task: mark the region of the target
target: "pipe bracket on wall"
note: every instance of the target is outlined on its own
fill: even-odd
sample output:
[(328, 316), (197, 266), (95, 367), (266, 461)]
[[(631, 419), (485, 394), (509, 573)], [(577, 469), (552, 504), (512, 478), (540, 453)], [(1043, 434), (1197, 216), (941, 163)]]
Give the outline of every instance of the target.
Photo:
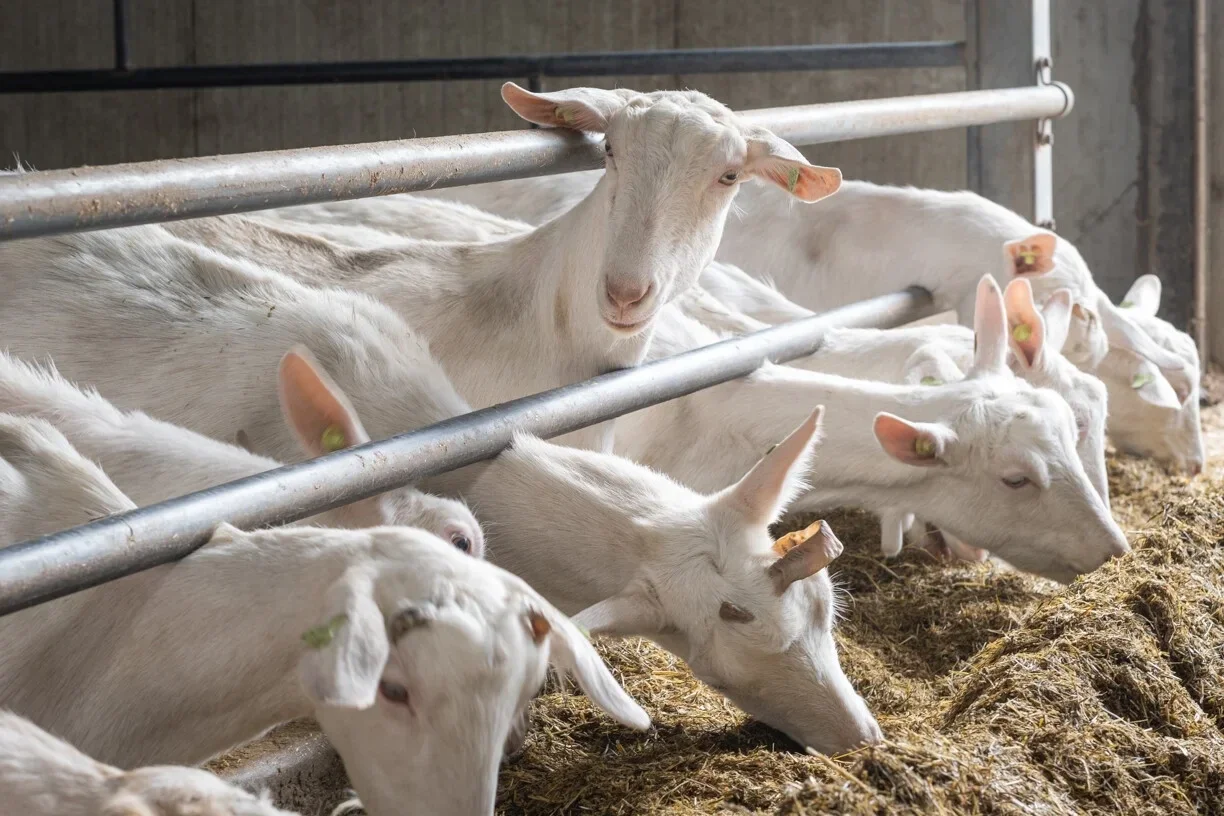
[[(1053, 188), (1052, 155), (1053, 135), (1051, 117), (1037, 120), (1034, 142), (1034, 221), (1039, 227), (1053, 231), (1056, 226), (1053, 211)], [(1032, 0), (1032, 48), (1035, 82), (1039, 86), (1050, 86), (1055, 84), (1052, 78), (1052, 63), (1050, 29), (1050, 13), (1049, 0)]]

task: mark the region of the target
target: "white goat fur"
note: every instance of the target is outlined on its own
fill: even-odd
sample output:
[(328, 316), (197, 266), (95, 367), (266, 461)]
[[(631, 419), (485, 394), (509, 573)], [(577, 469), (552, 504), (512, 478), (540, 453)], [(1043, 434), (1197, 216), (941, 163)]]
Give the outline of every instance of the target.
[[(543, 681), (547, 662), (573, 673), (591, 700), (631, 728), (647, 728), (650, 719), (620, 688), (580, 630), (520, 579), (481, 560), (464, 556), (436, 536), (410, 527), (385, 527), (359, 531), (301, 527), (245, 533), (223, 523), (207, 546), (182, 560), (0, 618), (0, 696), (8, 707), (105, 762), (127, 767), (157, 762), (194, 764), (287, 720), (313, 715), (341, 755), (355, 789), (371, 816), (398, 814), (403, 801), (414, 801), (426, 812), (491, 815), (499, 760), (511, 728)], [(53, 524), (75, 524), (108, 482), (100, 471), (79, 469), (80, 455), (64, 441), (51, 451), (29, 434), (27, 449), (7, 461), (18, 469), (61, 473), (64, 515)], [(59, 434), (40, 419), (18, 418), (46, 434)], [(131, 508), (131, 503), (119, 494), (111, 512)], [(82, 502), (75, 510), (66, 496), (75, 487)]]
[[(427, 340), (465, 398), (478, 408), (584, 379), (641, 361), (657, 311), (689, 287), (713, 256), (740, 180), (758, 177), (794, 190), (794, 195), (811, 201), (835, 191), (841, 173), (809, 165), (798, 151), (765, 130), (747, 126), (729, 109), (700, 93), (665, 91), (647, 94), (579, 88), (536, 96), (508, 83), (502, 95), (518, 114), (537, 123), (605, 134), (611, 149), (606, 168), (592, 190), (550, 223), (503, 240), (456, 243), (404, 240), (393, 246), (355, 251), (318, 238), (304, 242), (242, 219), (210, 219), (166, 225), (177, 234), (314, 283), (340, 285), (376, 296), (400, 313)], [(606, 450), (610, 442), (608, 423), (567, 436), (569, 444)], [(729, 173), (739, 173), (734, 183), (723, 184)]]
[(266, 797), (255, 796), (225, 783), (207, 771), (179, 766), (155, 766), (126, 771), (97, 761), (17, 715), (0, 710), (0, 813), (25, 816), (296, 816), (273, 807)]
[[(35, 367), (0, 352), (0, 412), (40, 417), (54, 424), (76, 450), (101, 466), (121, 491), (140, 507), (280, 467), (277, 461), (151, 417), (140, 411), (121, 411), (95, 391), (78, 389), (51, 366)], [(412, 489), (403, 489), (320, 514), (302, 523), (357, 528), (396, 523), (422, 527), (446, 540), (467, 542), (470, 555), (483, 556), (484, 539), (482, 530), (469, 509), (459, 501), (429, 496)]]
[[(883, 186), (846, 180), (830, 201), (799, 209), (767, 188), (748, 187), (737, 201), (737, 216), (729, 219), (716, 257), (774, 281), (784, 294), (800, 304), (821, 311), (916, 284), (932, 290), (939, 306), (957, 310), (962, 324), (971, 322), (974, 287), (982, 272), (990, 272), (1004, 286), (1011, 278), (998, 264), (1002, 244), (1039, 231), (1024, 218), (971, 192), (952, 192)], [(1201, 366), (1189, 336), (1157, 317), (1141, 323), (1113, 304), (1095, 283), (1083, 258), (1069, 241), (1059, 239), (1050, 272), (1028, 276), (1040, 305), (1060, 288), (1071, 288), (1078, 307), (1064, 354), (1081, 369), (1099, 376), (1109, 389), (1109, 434), (1122, 449), (1158, 458), (1185, 471), (1198, 472), (1205, 458), (1198, 412)], [(593, 173), (576, 173), (446, 189), (417, 194), (463, 202), (503, 216), (540, 224), (585, 195), (597, 182)], [(738, 286), (739, 298), (710, 286), (723, 300), (766, 322), (780, 322), (772, 300), (756, 303), (759, 291)], [(1169, 380), (1157, 388), (1134, 388), (1136, 380)]]
[[(234, 348), (219, 356), (213, 347), (199, 357), (215, 361), (217, 373), (206, 376), (193, 369), (182, 389), (196, 388), (190, 398), (172, 385), (183, 363), (152, 349), (168, 346), (171, 332), (181, 348), (186, 341), (181, 333), (205, 325), (201, 315), (225, 326), (249, 312), (247, 301), (254, 301), (257, 317), (265, 319), (272, 303), (277, 304), (271, 323), (252, 326), (226, 341), (238, 344), (258, 337), (261, 344), (281, 348), (292, 338), (260, 335), (279, 325), (297, 327), (323, 319), (311, 312), (301, 317), (295, 301), (344, 303), (344, 326), (321, 327), (311, 346), (324, 360), (329, 342), (344, 342), (349, 361), (364, 361), (371, 345), (391, 357), (391, 349), (412, 351), (414, 339), (396, 316), (386, 312), (382, 334), (366, 327), (375, 324), (358, 318), (369, 305), (360, 297), (276, 283), (276, 275), (245, 267), (152, 227), (94, 233), (44, 241), (20, 242), (26, 253), (9, 262), (0, 246), (0, 259), (11, 269), (28, 269), (29, 278), (11, 274), (15, 303), (39, 296), (48, 313), (72, 316), (71, 328), (46, 332), (34, 325), (24, 328), (28, 352), (51, 353), (64, 369), (67, 361), (99, 382), (108, 396), (118, 389), (133, 404), (155, 405), (152, 412), (219, 435), (223, 429), (244, 428), (257, 446), (281, 441), (286, 447), (294, 442), (276, 420), (275, 397), (263, 381), (275, 375), (251, 376), (249, 368), (271, 368), (272, 360), (261, 364), (260, 349)], [(379, 411), (395, 410), (395, 422), (369, 423), (376, 438), (467, 411), (457, 397), (449, 414), (439, 416), (437, 403), (415, 391), (437, 386), (418, 372), (398, 376), (388, 363), (367, 383), (359, 375), (365, 368), (348, 361), (337, 374), (349, 376), (337, 393), (338, 403), (357, 403), (363, 416), (384, 416)], [(812, 669), (815, 690), (834, 683), (810, 704), (834, 719), (825, 732), (812, 737), (813, 744), (851, 745), (872, 731), (860, 725), (864, 716), (873, 724), (860, 701), (834, 705), (828, 699), (842, 688), (827, 676), (841, 677), (834, 655), (833, 668)], [(140, 339), (125, 346), (121, 362), (85, 356), (96, 349), (82, 337), (114, 337), (134, 322), (141, 325)], [(571, 546), (568, 537), (533, 537), (526, 543), (533, 548), (552, 546), (553, 559)], [(158, 296), (134, 310), (140, 290), (135, 283), (155, 279)], [(553, 501), (564, 508), (576, 502), (577, 487), (561, 482)], [(635, 516), (615, 505), (604, 510), (621, 518), (623, 527), (636, 528)], [(205, 291), (207, 302), (189, 288), (198, 279), (225, 281)], [(491, 527), (507, 530), (516, 522), (491, 514), (485, 517)], [(836, 720), (837, 713), (855, 710), (855, 730)], [(483, 493), (463, 486), (462, 491), (479, 509)], [(246, 388), (231, 393), (230, 377), (248, 378)], [(169, 308), (183, 309), (198, 319), (172, 319)], [(610, 532), (604, 546), (618, 548), (621, 539)], [(73, 304), (92, 303), (86, 314), (74, 311)], [(143, 373), (138, 379), (124, 373), (134, 369)], [(261, 288), (248, 293), (252, 277)], [(640, 477), (653, 489), (653, 476)], [(753, 529), (765, 536), (764, 523)], [(253, 421), (268, 414), (268, 422)]]
[[(834, 754), (880, 738), (880, 729), (840, 667), (832, 631), (836, 615), (833, 588), (823, 561), (812, 562), (780, 588), (770, 571), (787, 559), (773, 551), (768, 529), (802, 485), (801, 478), (817, 436), (818, 410), (734, 485), (704, 496), (644, 467), (611, 455), (556, 445), (520, 435), (509, 450), (467, 475), (465, 494), (490, 525), (490, 553), (502, 565), (521, 576), (594, 633), (646, 636), (688, 662), (695, 674), (751, 714), (812, 748)], [(730, 620), (723, 611), (731, 605), (740, 613)]]
[[(864, 506), (884, 516), (927, 506), (931, 494), (943, 508), (938, 525), (952, 535), (986, 548), (1019, 567), (1065, 581), (1127, 548), (1101, 497), (1096, 496), (1076, 452), (1075, 417), (1065, 402), (1043, 390), (1033, 390), (1003, 369), (954, 388), (916, 391), (811, 374), (786, 367), (768, 367), (752, 378), (719, 386), (618, 419), (615, 450), (702, 490), (715, 490), (740, 473), (794, 424), (809, 405), (827, 403), (835, 430), (831, 464), (808, 475), (814, 491), (802, 500), (803, 507), (822, 507), (842, 502)], [(956, 467), (943, 471), (901, 465), (883, 454), (866, 418), (879, 411), (951, 424), (963, 446)], [(474, 236), (518, 229), (514, 221), (498, 224), (490, 214), (468, 220), (468, 207), (401, 196), (380, 228), (398, 221), (401, 232), (423, 228), (436, 234)], [(680, 311), (699, 308), (696, 294), (666, 308), (657, 323), (648, 356), (655, 359), (714, 342), (719, 336)], [(273, 218), (296, 221), (353, 246), (377, 244), (385, 233), (367, 227), (345, 232), (342, 204), (279, 211)], [(1009, 489), (983, 490), (982, 484), (996, 484), (1009, 473), (1028, 468), (1042, 471), (1036, 460), (1060, 463), (1055, 468), (1067, 468), (1068, 478), (1048, 482), (1054, 489), (1026, 502)], [(1007, 353), (1006, 324), (996, 324), (997, 343)], [(1071, 448), (1064, 448), (1064, 428), (1070, 432)], [(1051, 515), (1038, 508), (1052, 506)]]

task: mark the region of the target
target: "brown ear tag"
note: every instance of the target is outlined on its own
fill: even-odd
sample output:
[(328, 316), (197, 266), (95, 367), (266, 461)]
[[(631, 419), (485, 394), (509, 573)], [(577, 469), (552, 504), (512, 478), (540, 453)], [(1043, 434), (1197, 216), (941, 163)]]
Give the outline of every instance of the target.
[(774, 542), (773, 549), (776, 554), (784, 557), (789, 551), (803, 543), (819, 532), (825, 523), (823, 519), (813, 523), (803, 530), (791, 532), (779, 538)]
[(531, 633), (533, 641), (537, 644), (541, 643), (544, 639), (551, 631), (551, 625), (543, 614), (533, 609), (529, 609), (527, 615), (528, 623)]

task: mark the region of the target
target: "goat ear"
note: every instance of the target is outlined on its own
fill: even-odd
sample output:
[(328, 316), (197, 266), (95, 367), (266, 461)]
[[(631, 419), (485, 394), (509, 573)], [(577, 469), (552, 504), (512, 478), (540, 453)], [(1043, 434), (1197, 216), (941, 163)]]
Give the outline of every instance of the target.
[(840, 169), (811, 165), (798, 149), (767, 130), (757, 129), (748, 139), (746, 169), (751, 174), (772, 182), (804, 202), (815, 202), (835, 193), (841, 188), (842, 174)]
[(646, 636), (657, 634), (665, 629), (666, 622), (663, 610), (651, 593), (632, 587), (617, 595), (591, 605), (573, 617), (573, 622), (593, 634), (603, 634), (619, 637), (639, 635)]
[(1136, 279), (1119, 305), (1122, 308), (1129, 309), (1139, 314), (1150, 316), (1155, 316), (1159, 308), (1162, 291), (1162, 285), (1160, 279), (1154, 274), (1145, 274)]
[(777, 519), (803, 487), (803, 480), (814, 448), (818, 441), (824, 406), (818, 406), (804, 422), (781, 442), (766, 453), (741, 480), (721, 494), (717, 501), (722, 505), (731, 507), (750, 524), (769, 524)]
[(933, 466), (946, 464), (944, 457), (949, 447), (955, 440), (955, 435), (949, 428), (933, 423), (913, 423), (891, 414), (882, 412), (876, 416), (873, 429), (878, 442), (887, 454), (905, 464), (917, 466)]
[(1102, 293), (1098, 298), (1098, 307), (1101, 321), (1111, 348), (1121, 349), (1142, 356), (1158, 367), (1175, 391), (1180, 404), (1187, 400), (1193, 389), (1193, 374), (1188, 370), (1189, 366), (1177, 356), (1154, 341), (1138, 326), (1134, 324), (1126, 312), (1110, 302)]
[(1174, 410), (1181, 408), (1182, 401), (1171, 385), (1156, 366), (1142, 356), (1120, 349), (1112, 349), (1103, 364), (1104, 369), (1134, 390), (1141, 399), (1156, 407)]
[(826, 521), (820, 520), (804, 530), (784, 536), (775, 542), (774, 550), (780, 556), (769, 568), (769, 574), (773, 582), (776, 593), (780, 595), (793, 583), (811, 576), (828, 566), (843, 550), (843, 546)]
[(1011, 273), (1016, 276), (1037, 276), (1051, 272), (1054, 267), (1053, 257), (1057, 241), (1056, 236), (1050, 233), (1037, 233), (1026, 238), (1009, 241), (1004, 244), (1004, 255)]
[(506, 82), (502, 87), (501, 94), (503, 99), (510, 108), (523, 119), (541, 126), (573, 129), (579, 131), (601, 133), (606, 131), (610, 118), (638, 93), (627, 89), (613, 90), (580, 87), (545, 93), (533, 93), (512, 82)]
[(1054, 292), (1046, 302), (1042, 309), (1042, 316), (1045, 327), (1045, 348), (1051, 352), (1060, 353), (1064, 347), (1070, 332), (1070, 324), (1074, 306), (1073, 294), (1070, 289), (1063, 288)]
[(304, 652), (299, 662), (301, 680), (308, 698), (318, 704), (347, 708), (364, 709), (374, 705), (382, 672), (389, 656), (390, 647), (384, 618), (373, 597), (373, 583), (369, 575), (351, 568), (326, 591), (321, 623), (303, 634)]
[(1033, 300), (1032, 288), (1028, 280), (1023, 278), (1013, 279), (1007, 286), (1004, 295), (1008, 327), (1008, 341), (1013, 352), (1024, 369), (1029, 370), (1039, 365), (1044, 347), (1045, 329), (1044, 321)]
[(282, 358), (279, 369), (279, 397), (283, 414), (296, 435), (305, 453), (315, 457), (368, 442), (369, 437), (344, 393), (323, 370), (310, 352), (303, 347), (295, 347)]
[(158, 816), (157, 812), (140, 796), (131, 792), (121, 791), (105, 802), (99, 812), (99, 816)]
[(974, 321), (975, 341), (974, 360), (970, 375), (998, 373), (1006, 369), (1006, 360), (1008, 348), (1007, 325), (1002, 295), (997, 284), (991, 276), (985, 275), (979, 280), (976, 295)]
[(621, 687), (590, 642), (569, 619), (551, 607), (541, 603), (536, 614), (542, 615), (549, 625), (547, 635), (550, 647), (550, 662), (560, 671), (571, 674), (588, 698), (621, 724), (637, 730), (647, 730), (651, 724), (649, 716)]

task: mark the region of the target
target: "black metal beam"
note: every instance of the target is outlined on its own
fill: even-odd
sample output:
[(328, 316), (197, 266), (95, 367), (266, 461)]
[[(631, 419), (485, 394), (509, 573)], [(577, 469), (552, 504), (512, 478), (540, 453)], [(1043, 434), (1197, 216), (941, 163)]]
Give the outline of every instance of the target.
[[(549, 77), (766, 72), (961, 66), (964, 60), (964, 43), (951, 41), (614, 52), (386, 61), (152, 67), (127, 70), (85, 70), (0, 73), (0, 94), (302, 85), (340, 83), (412, 82), (444, 80), (483, 80)], [(127, 62), (126, 36), (121, 36), (122, 0), (116, 0), (116, 57), (121, 66)]]

